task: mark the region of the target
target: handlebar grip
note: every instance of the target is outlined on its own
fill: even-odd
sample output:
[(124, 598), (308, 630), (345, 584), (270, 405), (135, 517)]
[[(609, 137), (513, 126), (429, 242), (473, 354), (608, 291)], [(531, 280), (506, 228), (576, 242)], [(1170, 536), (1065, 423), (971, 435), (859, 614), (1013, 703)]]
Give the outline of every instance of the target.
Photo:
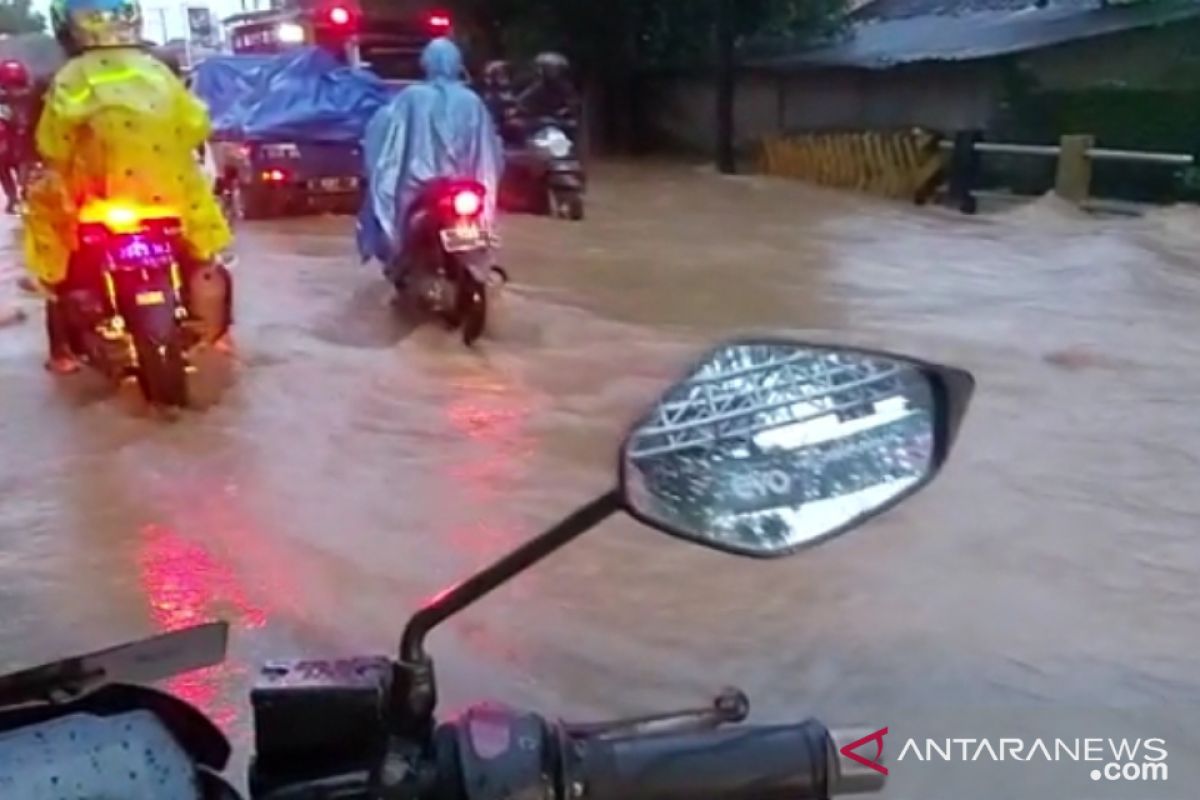
[(816, 719), (797, 724), (773, 726), (746, 726), (674, 735), (576, 741), (574, 769), (566, 776), (568, 795), (593, 800), (822, 800), (840, 794), (880, 791), (886, 776), (843, 757), (835, 743), (847, 737), (832, 733)]

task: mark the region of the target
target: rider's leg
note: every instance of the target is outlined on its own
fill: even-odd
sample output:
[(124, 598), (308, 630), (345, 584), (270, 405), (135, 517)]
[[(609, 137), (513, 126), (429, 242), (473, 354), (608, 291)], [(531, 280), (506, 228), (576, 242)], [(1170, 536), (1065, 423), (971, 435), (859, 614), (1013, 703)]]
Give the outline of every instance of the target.
[(212, 344), (227, 344), (233, 320), (233, 280), (230, 271), (219, 259), (203, 260), (184, 254), (180, 259), (184, 288), (184, 301), (190, 317), (200, 323), (203, 341)]
[(16, 171), (9, 160), (2, 160), (0, 164), (0, 185), (6, 198), (6, 213), (15, 213), (21, 200)]
[(64, 304), (57, 296), (47, 299), (45, 306), (46, 328), (49, 353), (45, 365), (47, 370), (56, 374), (68, 374), (79, 370), (79, 362), (72, 350), (70, 342), (70, 331), (68, 326)]

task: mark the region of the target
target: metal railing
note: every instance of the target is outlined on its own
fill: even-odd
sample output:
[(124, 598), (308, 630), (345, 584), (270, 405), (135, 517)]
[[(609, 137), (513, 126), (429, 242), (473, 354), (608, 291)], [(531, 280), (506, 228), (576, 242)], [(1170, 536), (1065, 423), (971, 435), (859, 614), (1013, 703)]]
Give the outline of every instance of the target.
[[(1189, 166), (1195, 163), (1195, 156), (1179, 153), (1140, 151), (1094, 147), (1085, 151), (1088, 158), (1094, 160), (1141, 162), (1183, 166)], [(975, 143), (974, 150), (983, 153), (1059, 157), (1063, 151), (1061, 145), (1037, 145), (1001, 143), (980, 141)], [(955, 149), (955, 143), (949, 139), (940, 143), (941, 149), (949, 151)]]
[(1056, 193), (1068, 200), (1082, 204), (1088, 200), (1091, 176), (1091, 162), (1100, 161), (1139, 163), (1183, 167), (1196, 165), (1196, 157), (1190, 154), (1131, 150), (1096, 147), (1091, 136), (1064, 136), (1059, 145), (1046, 145), (986, 142), (979, 131), (961, 131), (951, 140), (943, 140), (938, 146), (951, 153), (949, 172), (949, 193), (962, 212), (972, 214), (978, 209), (974, 192), (980, 173), (980, 154), (1052, 157), (1059, 160), (1055, 186)]

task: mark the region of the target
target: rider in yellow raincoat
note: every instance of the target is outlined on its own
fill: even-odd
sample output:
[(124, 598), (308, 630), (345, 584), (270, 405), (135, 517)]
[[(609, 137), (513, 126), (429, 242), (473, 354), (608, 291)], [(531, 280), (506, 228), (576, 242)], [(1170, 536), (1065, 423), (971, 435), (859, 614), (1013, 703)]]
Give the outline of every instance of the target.
[[(56, 33), (78, 53), (54, 77), (36, 133), (36, 145), (46, 169), (29, 189), (25, 241), (26, 264), (46, 288), (53, 290), (69, 278), (79, 213), (88, 203), (111, 200), (164, 211), (181, 219), (187, 253), (181, 254), (185, 272), (200, 265), (225, 270), (213, 260), (233, 242), (230, 228), (193, 154), (211, 132), (208, 112), (166, 65), (141, 48), (141, 9), (135, 0), (56, 0), (50, 12)], [(63, 331), (60, 311), (52, 298), (46, 312), (53, 370), (68, 371), (76, 367)], [(228, 308), (218, 332), (223, 333), (229, 322)]]

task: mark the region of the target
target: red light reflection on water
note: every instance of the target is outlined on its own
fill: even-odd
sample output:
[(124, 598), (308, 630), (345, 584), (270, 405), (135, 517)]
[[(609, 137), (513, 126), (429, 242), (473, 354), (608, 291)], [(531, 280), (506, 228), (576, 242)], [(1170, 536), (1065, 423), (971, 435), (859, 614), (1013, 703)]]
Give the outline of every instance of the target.
[(503, 484), (516, 479), (534, 450), (525, 429), (533, 410), (530, 397), (516, 396), (506, 387), (500, 387), (483, 379), (473, 379), (456, 386), (466, 394), (452, 401), (445, 410), (452, 427), (469, 439), (472, 453), (466, 460), (450, 470), (451, 477), (468, 485), (480, 500), (492, 500), (503, 493)]
[(232, 617), (232, 623), (250, 630), (265, 626), (267, 616), (264, 610), (249, 600), (244, 588), (229, 565), (220, 561), (201, 545), (185, 539), (166, 527), (151, 525), (143, 529), (142, 547), (139, 553), (140, 578), (155, 621), (163, 630), (173, 630), (203, 622), (216, 616)]
[[(446, 472), (452, 484), (460, 488), (476, 511), (476, 519), (452, 527), (443, 541), (479, 564), (489, 563), (528, 534), (508, 513), (510, 495), (529, 469), (537, 444), (528, 431), (529, 421), (536, 408), (535, 396), (511, 385), (498, 383), (484, 376), (475, 376), (454, 386), (460, 394), (444, 407), (451, 428), (463, 436), (456, 449), (463, 457), (448, 466)], [(520, 667), (521, 658), (509, 635), (484, 623), (472, 624), (460, 622), (459, 632), (471, 646), (475, 654), (491, 663), (505, 663)], [(538, 582), (527, 575), (505, 588), (527, 601), (537, 590)], [(430, 599), (434, 602), (444, 596), (444, 592)]]
[[(140, 582), (156, 625), (166, 631), (181, 629), (217, 618), (228, 618), (235, 628), (257, 629), (266, 625), (267, 613), (250, 600), (232, 568), (199, 544), (188, 540), (165, 526), (149, 525), (143, 528), (138, 560)], [(222, 728), (228, 730), (239, 717), (238, 707), (229, 700), (238, 670), (228, 663), (177, 676), (165, 683), (168, 691), (202, 710)]]
[(454, 401), (445, 409), (451, 425), (469, 439), (470, 447), (464, 460), (451, 466), (447, 471), (453, 483), (463, 487), (480, 508), (490, 510), (485, 522), (455, 527), (449, 534), (451, 544), (471, 554), (486, 557), (497, 552), (516, 539), (516, 530), (500, 521), (494, 511), (504, 500), (506, 487), (511, 485), (519, 478), (527, 456), (531, 450), (523, 429), (531, 411), (529, 405), (494, 393), (476, 397), (482, 388), (467, 384), (464, 388), (471, 395)]
[(180, 675), (173, 678), (166, 682), (165, 689), (171, 694), (202, 710), (221, 730), (230, 730), (239, 717), (239, 708), (228, 699), (227, 695), (235, 676), (243, 672), (226, 663), (221, 665)]

